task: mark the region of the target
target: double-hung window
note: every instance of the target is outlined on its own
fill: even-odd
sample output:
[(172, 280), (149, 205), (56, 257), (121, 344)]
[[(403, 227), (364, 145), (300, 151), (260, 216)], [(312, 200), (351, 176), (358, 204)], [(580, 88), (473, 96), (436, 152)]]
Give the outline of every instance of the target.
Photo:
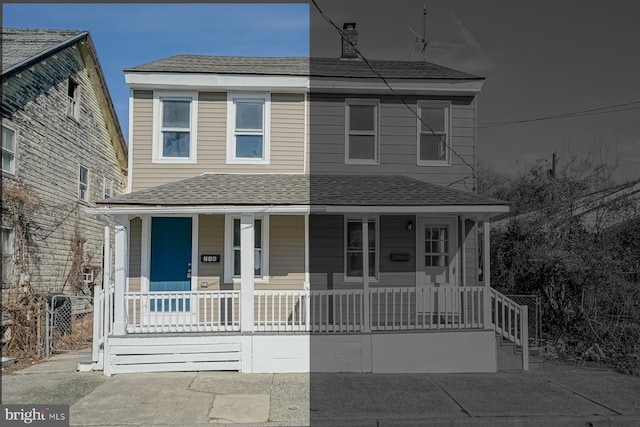
[(2, 171), (11, 174), (15, 174), (15, 163), (16, 141), (16, 135), (15, 131), (2, 125)]
[(228, 93), (228, 100), (227, 159), (227, 163), (251, 163), (268, 164), (270, 159), (270, 93)]
[(168, 163), (196, 163), (196, 142), (197, 92), (167, 92), (157, 91), (154, 95), (154, 130), (153, 161)]
[[(363, 228), (363, 219), (347, 219), (345, 226), (345, 273), (346, 279), (355, 279), (363, 277), (364, 261)], [(378, 244), (377, 221), (374, 219), (367, 219), (368, 248), (367, 252), (369, 277), (376, 280), (378, 268), (377, 264)]]
[(67, 109), (67, 116), (78, 120), (79, 116), (79, 84), (70, 77), (68, 80), (68, 86)]
[(105, 199), (110, 198), (114, 196), (113, 184), (113, 180), (107, 179), (105, 176), (103, 184), (103, 198)]
[(418, 103), (418, 117), (417, 164), (421, 166), (445, 166), (450, 164), (450, 118), (451, 104), (448, 102), (436, 101), (422, 101)]
[[(225, 265), (225, 281), (229, 281), (241, 278), (241, 236), (240, 232), (241, 226), (241, 219), (238, 217), (227, 217), (227, 244), (226, 257), (228, 261)], [(255, 278), (261, 280), (268, 276), (268, 242), (269, 238), (268, 229), (268, 218), (254, 218), (254, 270)]]
[(78, 194), (78, 198), (83, 201), (88, 202), (89, 200), (89, 170), (87, 167), (80, 165), (79, 170)]
[(379, 152), (378, 125), (378, 116), (379, 100), (346, 99), (345, 125), (346, 129), (345, 154), (345, 162), (351, 164), (377, 164)]

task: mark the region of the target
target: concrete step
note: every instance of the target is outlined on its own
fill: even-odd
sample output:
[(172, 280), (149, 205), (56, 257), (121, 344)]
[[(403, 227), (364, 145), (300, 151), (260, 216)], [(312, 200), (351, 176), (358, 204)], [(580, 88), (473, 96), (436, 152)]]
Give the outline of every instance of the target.
[(96, 364), (96, 363), (92, 361), (92, 357), (90, 355), (78, 360), (77, 363), (76, 370), (80, 372), (87, 372), (91, 371), (95, 368)]
[[(522, 348), (514, 343), (505, 339), (501, 335), (496, 335), (496, 345), (499, 371), (520, 371), (523, 369), (522, 356)], [(533, 355), (530, 347), (529, 358), (529, 370), (537, 370), (541, 369), (542, 359), (536, 356), (540, 354), (537, 348), (534, 348)]]

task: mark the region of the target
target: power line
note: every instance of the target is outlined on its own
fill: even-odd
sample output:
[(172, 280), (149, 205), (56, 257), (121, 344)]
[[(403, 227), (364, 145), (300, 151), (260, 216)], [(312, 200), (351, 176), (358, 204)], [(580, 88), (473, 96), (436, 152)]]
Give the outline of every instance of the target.
[[(425, 123), (417, 112), (413, 110), (400, 94), (397, 93), (390, 85), (384, 76), (383, 76), (371, 65), (367, 59), (344, 33), (334, 22), (331, 18), (326, 15), (318, 5), (315, 0), (311, 0), (313, 4), (325, 21), (332, 25), (341, 36), (343, 40), (347, 41), (358, 55), (362, 58), (362, 60), (367, 66), (385, 85), (406, 108), (425, 126), (433, 136), (437, 136), (443, 144), (446, 147), (456, 156), (461, 160), (463, 164), (470, 168), (473, 174), (475, 174), (474, 168), (447, 143), (447, 141), (434, 131), (429, 124)], [(475, 184), (474, 186), (474, 192), (475, 190)]]
[[(546, 120), (568, 118), (611, 113), (615, 113), (640, 109), (640, 107), (635, 107), (623, 109), (611, 110), (612, 109), (628, 106), (636, 104), (640, 104), (640, 100), (636, 101), (602, 107), (566, 113), (519, 120), (499, 122), (489, 123), (479, 125), (478, 128), (488, 128), (505, 126)], [(612, 111), (605, 111), (610, 110)]]

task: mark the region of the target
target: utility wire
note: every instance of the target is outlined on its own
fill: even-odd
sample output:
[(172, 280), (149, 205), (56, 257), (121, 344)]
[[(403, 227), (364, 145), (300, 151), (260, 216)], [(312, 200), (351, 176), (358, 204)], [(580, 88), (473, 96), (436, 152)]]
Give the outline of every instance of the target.
[[(358, 49), (344, 33), (334, 22), (330, 17), (326, 15), (316, 2), (316, 0), (312, 0), (313, 4), (325, 21), (334, 27), (341, 36), (343, 40), (347, 41), (358, 55), (362, 58), (362, 60), (367, 66), (387, 87), (404, 106), (425, 126), (426, 126), (433, 136), (437, 136), (444, 145), (468, 167), (469, 167), (475, 176), (475, 171), (472, 165), (471, 165), (451, 147), (443, 137), (438, 134), (425, 122), (422, 119), (418, 113), (412, 109), (410, 105), (392, 88), (384, 76), (383, 76), (371, 65), (367, 59)], [(475, 192), (475, 184), (473, 189)]]
[[(596, 108), (554, 115), (519, 120), (500, 122), (488, 123), (479, 125), (478, 128), (488, 128), (505, 126), (539, 121), (555, 119), (569, 118), (585, 116), (620, 112), (640, 109), (640, 106), (631, 108), (612, 110), (611, 109), (628, 106), (636, 104), (640, 104), (640, 100), (631, 102)], [(610, 110), (612, 111), (605, 111)]]

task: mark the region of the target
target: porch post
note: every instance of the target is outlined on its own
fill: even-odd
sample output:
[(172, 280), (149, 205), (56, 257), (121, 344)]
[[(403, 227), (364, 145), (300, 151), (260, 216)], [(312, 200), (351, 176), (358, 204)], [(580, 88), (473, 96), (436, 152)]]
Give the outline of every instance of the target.
[(368, 244), (369, 240), (368, 233), (368, 217), (365, 216), (362, 220), (362, 239), (363, 261), (363, 323), (362, 332), (370, 332), (371, 329), (370, 324), (370, 307), (369, 300), (370, 302), (369, 287), (369, 249)]
[(484, 317), (485, 323), (484, 327), (487, 328), (491, 327), (491, 318), (492, 320), (491, 309), (490, 264), (490, 217), (484, 217), (483, 220), (483, 270), (482, 268), (484, 285)]
[[(92, 353), (92, 362), (98, 362), (99, 358), (99, 347), (102, 336), (107, 334), (107, 328), (102, 329), (105, 324), (104, 319), (105, 312), (104, 309), (104, 303), (100, 304), (100, 289), (96, 286), (94, 286), (93, 298), (94, 304), (93, 330)], [(108, 291), (110, 283), (111, 257), (110, 227), (108, 223), (105, 223), (104, 232), (103, 265), (103, 276), (102, 283), (103, 295), (105, 295)]]
[(240, 242), (241, 264), (241, 304), (240, 323), (242, 332), (252, 332), (254, 327), (254, 294), (255, 272), (254, 259), (255, 255), (254, 222), (254, 216), (251, 214), (243, 214), (240, 220)]
[(114, 292), (114, 314), (113, 335), (126, 335), (126, 312), (125, 307), (126, 303), (124, 295), (126, 286), (128, 253), (127, 242), (129, 223), (129, 219), (127, 215), (117, 215), (115, 219), (115, 272), (114, 277), (115, 281)]

